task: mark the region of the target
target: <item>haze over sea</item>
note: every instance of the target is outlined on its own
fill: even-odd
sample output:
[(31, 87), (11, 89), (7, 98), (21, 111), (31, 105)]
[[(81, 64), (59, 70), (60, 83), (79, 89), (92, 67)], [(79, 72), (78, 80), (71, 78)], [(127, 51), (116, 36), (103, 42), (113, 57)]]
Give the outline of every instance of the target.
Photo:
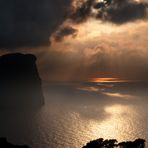
[(45, 105), (36, 111), (32, 113), (26, 114), (15, 112), (10, 115), (3, 116), (1, 111), (0, 136), (4, 136), (8, 138), (9, 141), (15, 144), (28, 144), (32, 148), (80, 148), (88, 142), (95, 139), (102, 137), (103, 138), (116, 138), (119, 142), (125, 140), (134, 140), (137, 138), (142, 138), (146, 139), (146, 144), (148, 140), (148, 120), (147, 116), (148, 110), (147, 106), (148, 104), (148, 82), (133, 81), (129, 82), (92, 82), (70, 83), (50, 83), (44, 82), (43, 87), (45, 99)]

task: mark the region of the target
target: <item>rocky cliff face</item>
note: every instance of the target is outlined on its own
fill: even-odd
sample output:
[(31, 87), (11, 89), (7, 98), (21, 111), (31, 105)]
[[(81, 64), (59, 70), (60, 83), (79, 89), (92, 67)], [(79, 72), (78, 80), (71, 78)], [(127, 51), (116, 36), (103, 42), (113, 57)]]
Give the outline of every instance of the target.
[(18, 108), (27, 107), (32, 107), (41, 106), (44, 102), (41, 85), (41, 80), (38, 73), (36, 63), (36, 58), (35, 56), (30, 54), (25, 54), (16, 53), (12, 54), (9, 54), (1, 56), (0, 57), (0, 106), (3, 107), (14, 107)]

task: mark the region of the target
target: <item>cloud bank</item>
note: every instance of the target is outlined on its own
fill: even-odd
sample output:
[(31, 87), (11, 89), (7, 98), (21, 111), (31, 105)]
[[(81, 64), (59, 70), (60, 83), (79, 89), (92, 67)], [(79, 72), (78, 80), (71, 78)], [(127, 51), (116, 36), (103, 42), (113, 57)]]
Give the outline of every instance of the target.
[(140, 19), (147, 19), (148, 17), (148, 3), (141, 1), (138, 2), (134, 0), (109, 0), (99, 1), (99, 2), (95, 0), (85, 0), (80, 6), (78, 5), (75, 9), (70, 15), (69, 18), (75, 23), (80, 23), (85, 21), (90, 17), (94, 17), (103, 21), (106, 21), (117, 24), (123, 24), (132, 21)]
[(1, 20), (0, 27), (0, 48), (10, 48), (29, 47), (33, 47), (44, 46), (49, 45), (49, 38), (50, 36), (57, 28), (63, 22), (65, 14), (71, 3), (71, 0), (19, 0), (1, 0), (0, 3), (0, 22)]
[[(144, 2), (138, 2), (130, 0), (112, 0), (112, 1), (109, 5), (109, 6), (104, 7), (99, 10), (98, 11), (96, 18), (99, 19), (117, 24), (123, 24), (128, 22), (133, 21), (140, 19), (147, 19), (148, 17), (148, 11), (147, 13), (148, 8), (148, 4)], [(96, 5), (95, 8), (98, 9), (101, 7), (98, 5)]]
[[(86, 21), (91, 17), (95, 18), (104, 22), (109, 22), (117, 24), (123, 24), (128, 22), (137, 20), (142, 19), (147, 19), (147, 14), (148, 4), (144, 1), (139, 2), (132, 0), (106, 0), (99, 2), (96, 0), (20, 0), (12, 0), (14, 1), (6, 0), (1, 0), (0, 5), (0, 18), (1, 22), (0, 27), (0, 48), (8, 48), (29, 47), (48, 46), (50, 43), (49, 39), (53, 33), (58, 32), (56, 38), (59, 42), (64, 36), (69, 36), (75, 34), (76, 30), (72, 26), (72, 24), (82, 23)], [(66, 20), (71, 22), (69, 27), (63, 29), (62, 25)]]
[(11, 1), (5, 0), (1, 0), (0, 4), (0, 17), (1, 21), (0, 28), (0, 54), (13, 52), (32, 53), (38, 56), (38, 65), (42, 79), (49, 80), (85, 80), (94, 77), (116, 77), (128, 79), (141, 79), (148, 80), (148, 52), (147, 33), (148, 27), (147, 14), (148, 4), (146, 0), (142, 0), (138, 1), (134, 0), (106, 0), (102, 1), (90, 0), (32, 0), (17, 0)]
[[(82, 24), (91, 18), (93, 18), (100, 21), (105, 22), (111, 23), (117, 25), (121, 25), (138, 20), (147, 20), (148, 18), (148, 3), (144, 1), (126, 0), (106, 0), (102, 1), (92, 0), (83, 0), (79, 1), (75, 0), (74, 3), (72, 3), (68, 13), (64, 21), (63, 26), (66, 21), (68, 21), (70, 27), (76, 24)], [(73, 35), (75, 32), (70, 31), (68, 35)], [(62, 28), (56, 28), (59, 30)], [(63, 36), (64, 38), (64, 33)], [(61, 40), (56, 40), (59, 41)]]

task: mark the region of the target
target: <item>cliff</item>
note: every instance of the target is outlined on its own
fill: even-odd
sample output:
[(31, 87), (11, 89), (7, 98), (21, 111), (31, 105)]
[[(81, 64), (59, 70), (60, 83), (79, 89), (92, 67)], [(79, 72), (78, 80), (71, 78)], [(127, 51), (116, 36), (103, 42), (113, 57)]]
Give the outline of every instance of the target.
[(17, 108), (28, 107), (34, 107), (41, 106), (44, 102), (41, 85), (41, 80), (39, 76), (36, 64), (36, 58), (34, 55), (30, 54), (25, 54), (16, 53), (12, 54), (9, 54), (0, 56), (0, 106), (5, 108), (6, 107), (13, 107)]

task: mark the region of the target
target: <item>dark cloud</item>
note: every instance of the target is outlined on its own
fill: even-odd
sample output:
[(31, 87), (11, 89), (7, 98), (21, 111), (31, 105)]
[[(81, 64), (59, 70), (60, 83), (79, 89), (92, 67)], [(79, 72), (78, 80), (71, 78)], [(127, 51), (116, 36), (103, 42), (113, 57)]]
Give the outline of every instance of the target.
[(75, 37), (77, 33), (77, 30), (69, 26), (65, 26), (61, 28), (56, 32), (55, 31), (54, 37), (55, 41), (59, 41), (57, 42), (64, 40), (62, 39), (66, 36), (68, 36), (72, 35), (70, 36)]
[(49, 38), (50, 36), (57, 28), (63, 21), (65, 17), (64, 18), (67, 9), (65, 8), (69, 8), (71, 3), (71, 0), (62, 0), (64, 1), (58, 0), (0, 0), (0, 22), (1, 20), (0, 27), (0, 48), (7, 48), (28, 47), (32, 47), (44, 45), (48, 45), (49, 43)]
[(88, 0), (83, 3), (82, 4), (79, 8), (79, 5), (77, 9), (76, 7), (76, 10), (69, 16), (71, 20), (75, 23), (80, 23), (86, 21), (87, 19), (90, 15), (92, 11), (92, 5), (94, 4), (95, 0)]
[[(49, 44), (49, 40), (51, 36), (56, 32), (58, 32), (56, 40), (61, 40), (62, 35), (67, 36), (74, 33), (75, 35), (76, 30), (69, 27), (62, 30), (59, 30), (61, 26), (65, 20), (70, 20), (74, 23), (80, 23), (85, 22), (88, 18), (93, 17), (105, 21), (111, 22), (117, 24), (122, 24), (130, 21), (134, 21), (134, 20), (147, 18), (147, 12), (148, 4), (145, 2), (138, 2), (131, 0), (104, 0), (104, 2), (96, 2), (96, 0), (87, 0), (81, 1), (81, 5), (76, 6), (73, 10), (72, 0), (0, 0), (0, 48), (11, 48), (28, 47), (45, 46)], [(95, 15), (94, 13), (93, 9), (95, 11)]]
[(112, 0), (104, 0), (104, 1), (96, 3), (94, 6), (95, 9), (102, 8), (107, 6), (111, 4)]
[[(82, 5), (75, 10), (70, 16), (70, 18), (73, 22), (77, 23), (81, 23), (85, 21), (90, 17), (96, 17), (96, 19), (99, 19), (103, 21), (111, 22), (117, 24), (123, 24), (128, 22), (133, 21), (140, 19), (144, 19), (148, 18), (148, 14), (147, 11), (148, 7), (148, 3), (144, 2), (137, 2), (133, 0), (105, 0), (101, 2), (97, 2), (96, 0), (85, 0)], [(97, 12), (93, 12), (94, 9)]]
[(104, 21), (112, 22), (116, 24), (121, 24), (136, 20), (140, 19), (144, 19), (148, 18), (147, 10), (148, 8), (148, 4), (143, 2), (138, 2), (130, 0), (112, 0), (112, 1), (109, 6), (103, 6), (101, 9), (99, 4), (95, 6), (95, 9), (98, 9), (97, 19), (100, 19)]

